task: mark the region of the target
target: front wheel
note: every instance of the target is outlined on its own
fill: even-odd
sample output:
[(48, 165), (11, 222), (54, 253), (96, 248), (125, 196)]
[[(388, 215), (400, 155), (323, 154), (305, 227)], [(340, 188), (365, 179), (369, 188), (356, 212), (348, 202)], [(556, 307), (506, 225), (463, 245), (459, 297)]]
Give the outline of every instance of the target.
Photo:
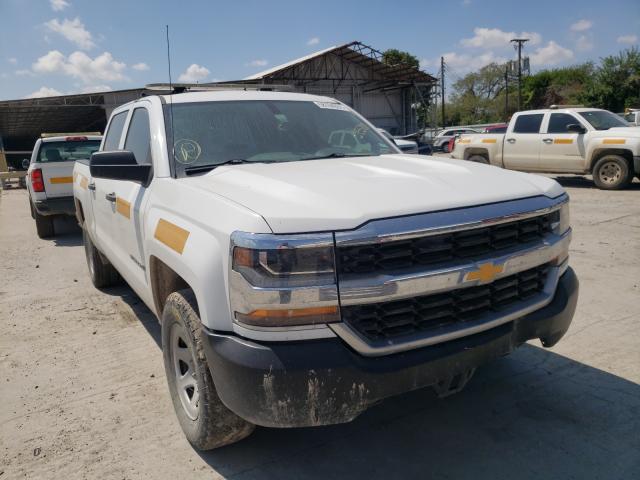
[(445, 153), (449, 153), (449, 143), (447, 142), (442, 145), (442, 151)]
[(596, 162), (592, 172), (594, 182), (599, 189), (614, 190), (625, 188), (632, 180), (632, 174), (626, 159), (618, 155), (605, 155)]
[(194, 294), (190, 289), (172, 293), (168, 298), (162, 313), (162, 347), (165, 370), (170, 394), (178, 420), (188, 441), (196, 448), (202, 450), (210, 450), (240, 441), (252, 433), (254, 425), (237, 416), (223, 404), (218, 395), (209, 370), (204, 353), (202, 329)]

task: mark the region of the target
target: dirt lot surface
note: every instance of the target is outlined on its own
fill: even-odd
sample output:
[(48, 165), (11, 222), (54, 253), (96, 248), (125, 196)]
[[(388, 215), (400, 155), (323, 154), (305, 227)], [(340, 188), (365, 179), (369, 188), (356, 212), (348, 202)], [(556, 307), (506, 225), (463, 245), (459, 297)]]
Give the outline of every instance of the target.
[(258, 428), (245, 442), (200, 455), (184, 440), (168, 396), (159, 344), (159, 324), (128, 287), (99, 291), (92, 287), (88, 275), (79, 231), (71, 220), (56, 225), (61, 233), (52, 240), (38, 240), (24, 190), (7, 190), (0, 198), (0, 480), (19, 478), (72, 479), (335, 478), (470, 478), (638, 479), (640, 470), (640, 182), (624, 192), (597, 191), (589, 181), (576, 177), (560, 178), (571, 194), (574, 235), (570, 260), (582, 283), (578, 311), (568, 335), (550, 351), (541, 348), (539, 342), (530, 342), (512, 355), (482, 367), (462, 393), (440, 401), (428, 389), (387, 400), (347, 425), (310, 429), (283, 430)]

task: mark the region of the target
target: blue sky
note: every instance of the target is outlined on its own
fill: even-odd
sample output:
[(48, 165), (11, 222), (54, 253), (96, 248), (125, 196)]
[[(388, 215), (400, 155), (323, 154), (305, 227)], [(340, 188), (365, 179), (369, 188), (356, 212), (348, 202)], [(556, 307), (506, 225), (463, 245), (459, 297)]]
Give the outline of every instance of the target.
[(172, 67), (174, 80), (195, 81), (234, 80), (330, 46), (357, 40), (379, 49), (397, 48), (409, 51), (421, 59), (423, 68), (430, 73), (438, 72), (440, 55), (445, 55), (451, 80), (490, 62), (513, 58), (514, 52), (507, 41), (514, 34), (524, 34), (533, 40), (525, 47), (535, 69), (566, 65), (599, 58), (640, 43), (640, 4), (639, 0), (526, 1), (460, 0), (433, 2), (407, 0), (403, 2), (326, 0), (311, 2), (285, 0), (220, 2), (213, 1), (73, 0), (0, 0), (0, 100), (96, 90), (134, 88), (150, 83), (167, 81), (165, 23), (170, 25), (172, 48)]

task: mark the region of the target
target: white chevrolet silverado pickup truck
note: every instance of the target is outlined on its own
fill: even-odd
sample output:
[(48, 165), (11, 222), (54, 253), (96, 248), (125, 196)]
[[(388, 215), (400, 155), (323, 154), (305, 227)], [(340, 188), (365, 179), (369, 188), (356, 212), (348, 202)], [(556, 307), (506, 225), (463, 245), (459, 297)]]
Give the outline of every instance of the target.
[(79, 159), (89, 159), (92, 153), (98, 150), (102, 137), (97, 133), (78, 133), (74, 134), (42, 134), (35, 144), (27, 171), (27, 184), (31, 214), (35, 221), (37, 234), (41, 238), (47, 238), (55, 235), (53, 217), (63, 215), (75, 216), (72, 184), (73, 180), (72, 173), (75, 161)]
[(605, 110), (589, 108), (553, 107), (549, 109), (518, 112), (511, 119), (506, 134), (488, 134), (464, 135), (456, 141), (451, 158), (468, 160), (526, 172), (592, 174), (596, 186), (603, 189), (621, 189), (630, 184), (634, 176), (640, 175), (640, 128), (631, 126), (618, 116)]
[[(346, 423), (383, 398), (430, 385), (442, 396), (460, 390), (480, 364), (509, 353), (529, 339), (539, 339), (549, 348), (569, 329), (578, 296), (578, 281), (567, 260), (571, 235), (568, 197), (559, 184), (550, 179), (468, 162), (401, 154), (375, 127), (349, 107), (331, 98), (282, 92), (226, 90), (148, 96), (113, 110), (99, 152), (74, 167), (74, 196), (91, 279), (96, 287), (107, 287), (123, 277), (161, 322), (163, 354), (170, 395), (186, 438), (198, 449), (211, 449), (242, 439), (257, 426), (296, 427)], [(357, 151), (335, 138), (346, 130), (358, 137)]]

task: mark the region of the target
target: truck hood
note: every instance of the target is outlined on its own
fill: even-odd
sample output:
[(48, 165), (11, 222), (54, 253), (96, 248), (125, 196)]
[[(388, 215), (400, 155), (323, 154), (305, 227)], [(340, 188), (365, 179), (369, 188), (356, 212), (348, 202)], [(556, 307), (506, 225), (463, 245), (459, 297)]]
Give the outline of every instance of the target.
[(606, 130), (595, 131), (591, 133), (591, 137), (612, 137), (635, 138), (640, 138), (640, 127), (634, 126), (630, 127), (617, 127)]
[(425, 156), (392, 154), (383, 156), (329, 159), (265, 164), (248, 164), (221, 166), (204, 175), (182, 179), (191, 185), (225, 197), (261, 215), (275, 233), (297, 233), (352, 229), (370, 220), (483, 204), (541, 195), (555, 197), (563, 194), (563, 189), (553, 180), (543, 177), (515, 172), (471, 162)]

